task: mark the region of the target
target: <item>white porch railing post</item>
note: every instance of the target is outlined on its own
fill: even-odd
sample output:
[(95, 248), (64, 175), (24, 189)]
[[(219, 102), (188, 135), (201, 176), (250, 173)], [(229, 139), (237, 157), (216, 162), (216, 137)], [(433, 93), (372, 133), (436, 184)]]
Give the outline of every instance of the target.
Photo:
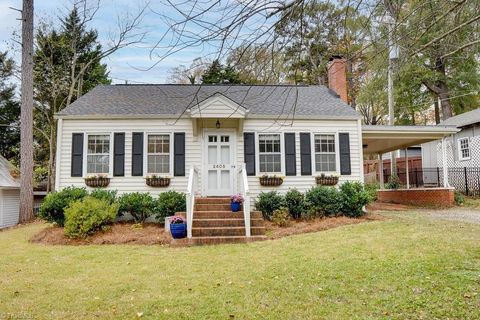
[[(406, 148), (405, 151), (405, 158), (406, 176), (406, 185), (407, 189), (410, 189), (409, 172), (408, 152), (408, 148)], [(416, 188), (418, 188), (418, 185), (416, 185)]]
[(378, 155), (378, 161), (379, 179), (379, 186), (381, 190), (384, 189), (384, 177), (383, 162), (382, 155), (380, 152)]
[(443, 182), (444, 188), (446, 188), (450, 187), (448, 180), (448, 173), (447, 160), (446, 141), (447, 138), (445, 137), (443, 138), (442, 139), (442, 156), (443, 176)]
[(188, 182), (186, 196), (186, 202), (187, 234), (187, 238), (192, 238), (192, 231), (193, 213), (195, 200), (196, 180), (196, 173), (197, 173), (196, 169), (193, 165), (189, 171)]
[(246, 237), (251, 237), (251, 231), (250, 214), (251, 216), (250, 207), (250, 197), (249, 192), (248, 179), (246, 171), (246, 167), (245, 163), (243, 163), (240, 172), (241, 176), (241, 180), (240, 178), (244, 199), (243, 207), (244, 217), (245, 231)]

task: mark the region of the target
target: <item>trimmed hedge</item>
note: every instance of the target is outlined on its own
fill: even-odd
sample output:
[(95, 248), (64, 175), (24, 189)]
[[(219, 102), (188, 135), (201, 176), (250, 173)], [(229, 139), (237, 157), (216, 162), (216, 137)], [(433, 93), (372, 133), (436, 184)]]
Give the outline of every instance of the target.
[(156, 219), (160, 220), (168, 216), (172, 216), (176, 214), (176, 212), (182, 212), (186, 211), (186, 195), (182, 193), (177, 192), (173, 190), (164, 192), (159, 195), (156, 206), (155, 215)]
[(56, 192), (52, 192), (47, 195), (43, 201), (39, 210), (39, 217), (49, 222), (54, 223), (58, 225), (63, 227), (65, 219), (64, 211), (69, 205), (71, 203), (77, 200), (81, 200), (88, 195), (86, 188), (71, 187), (67, 187), (60, 191)]
[(261, 192), (258, 197), (255, 204), (256, 209), (262, 212), (262, 214), (265, 219), (270, 221), (272, 217), (274, 211), (279, 209), (284, 206), (284, 197), (275, 191), (271, 191), (269, 192)]
[(147, 218), (151, 216), (154, 212), (156, 207), (156, 202), (150, 194), (150, 193), (133, 192), (124, 194), (120, 197), (118, 201), (120, 206), (118, 211), (121, 213), (129, 213), (133, 218), (136, 223), (144, 223)]

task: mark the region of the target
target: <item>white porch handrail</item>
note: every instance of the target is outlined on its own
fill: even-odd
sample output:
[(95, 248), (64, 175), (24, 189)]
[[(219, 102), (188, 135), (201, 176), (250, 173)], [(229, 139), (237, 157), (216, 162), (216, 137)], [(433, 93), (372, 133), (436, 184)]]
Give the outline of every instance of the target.
[(186, 207), (187, 229), (187, 238), (192, 238), (192, 229), (193, 215), (195, 199), (195, 193), (197, 185), (197, 176), (198, 172), (195, 166), (192, 165), (189, 171), (188, 182), (186, 196)]
[(239, 173), (240, 173), (240, 183), (244, 198), (243, 209), (244, 217), (245, 231), (246, 237), (251, 237), (251, 233), (250, 214), (251, 216), (250, 207), (250, 201), (249, 188), (245, 162), (243, 163)]

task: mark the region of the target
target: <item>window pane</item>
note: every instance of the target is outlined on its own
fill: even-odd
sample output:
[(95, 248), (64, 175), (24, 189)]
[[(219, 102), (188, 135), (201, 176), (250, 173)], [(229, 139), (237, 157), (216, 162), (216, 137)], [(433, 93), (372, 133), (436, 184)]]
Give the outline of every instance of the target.
[(109, 173), (109, 156), (107, 155), (88, 155), (87, 158), (87, 173)]
[(149, 155), (148, 158), (148, 169), (147, 167), (148, 173), (165, 173), (163, 174), (169, 173), (169, 155)]
[(281, 153), (280, 138), (280, 134), (260, 134), (259, 137), (259, 168), (261, 172), (281, 172), (281, 158), (280, 151)]

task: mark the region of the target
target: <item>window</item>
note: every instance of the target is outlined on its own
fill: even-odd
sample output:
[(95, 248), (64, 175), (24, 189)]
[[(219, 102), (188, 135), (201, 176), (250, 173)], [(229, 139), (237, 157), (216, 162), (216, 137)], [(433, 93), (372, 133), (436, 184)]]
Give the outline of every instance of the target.
[(259, 171), (266, 173), (277, 173), (281, 172), (281, 149), (280, 134), (259, 134)]
[(469, 140), (468, 138), (460, 138), (458, 144), (459, 142), (459, 159), (462, 160), (466, 160), (470, 159), (470, 155)]
[(99, 174), (97, 173), (108, 174), (110, 171), (110, 135), (88, 135), (87, 150), (87, 174)]
[(168, 174), (170, 171), (170, 135), (166, 134), (155, 134), (153, 135), (148, 135), (147, 148), (147, 170), (149, 174)]
[(315, 137), (315, 167), (317, 172), (329, 172), (336, 171), (336, 164), (335, 141), (335, 135), (331, 134), (316, 134)]

